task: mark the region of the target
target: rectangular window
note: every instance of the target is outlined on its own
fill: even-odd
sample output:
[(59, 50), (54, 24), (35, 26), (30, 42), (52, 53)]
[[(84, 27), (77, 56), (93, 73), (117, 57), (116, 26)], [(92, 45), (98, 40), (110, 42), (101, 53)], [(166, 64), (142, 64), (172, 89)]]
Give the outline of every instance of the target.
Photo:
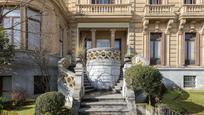
[(12, 77), (10, 76), (0, 76), (0, 84), (1, 82), (0, 86), (1, 90), (0, 88), (0, 96), (7, 97), (11, 96), (10, 95), (11, 90), (12, 92)]
[(121, 50), (121, 39), (115, 39), (115, 48)]
[(184, 0), (184, 4), (196, 4), (196, 0)]
[(185, 65), (191, 65), (195, 64), (195, 45), (196, 33), (186, 33), (185, 36)]
[(150, 36), (150, 64), (152, 65), (156, 65), (161, 64), (161, 40), (162, 34), (160, 33), (151, 33)]
[(149, 4), (162, 4), (162, 0), (149, 0)]
[(9, 39), (11, 44), (15, 46), (15, 49), (20, 49), (21, 45), (21, 22), (20, 18), (21, 14), (19, 9), (17, 9), (13, 10), (12, 6), (11, 8), (8, 8), (4, 9), (3, 14), (7, 14), (6, 15), (3, 19), (3, 26), (5, 30), (6, 35)]
[(184, 88), (192, 88), (196, 87), (196, 76), (184, 76)]
[(92, 0), (92, 4), (111, 4), (115, 1), (112, 0)]
[(47, 76), (34, 76), (34, 94), (41, 94), (46, 92), (46, 88), (49, 84), (49, 80)]
[(106, 39), (98, 39), (97, 42), (97, 48), (104, 48), (107, 47), (105, 48), (110, 47), (110, 40)]
[(31, 50), (40, 49), (41, 33), (41, 13), (37, 11), (33, 10), (29, 8), (27, 10), (27, 20), (28, 18), (27, 25), (27, 35), (28, 39), (27, 43), (28, 41), (27, 46), (30, 51)]

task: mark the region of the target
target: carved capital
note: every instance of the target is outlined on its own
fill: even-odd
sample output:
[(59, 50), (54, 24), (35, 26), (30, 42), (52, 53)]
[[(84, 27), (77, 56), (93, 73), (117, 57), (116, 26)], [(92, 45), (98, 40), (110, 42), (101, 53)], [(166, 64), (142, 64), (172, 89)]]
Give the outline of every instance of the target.
[(168, 21), (167, 27), (165, 33), (166, 34), (170, 34), (172, 32), (170, 32), (172, 28), (172, 26), (174, 22), (174, 20), (172, 19)]
[(149, 23), (149, 20), (146, 20), (146, 18), (143, 22), (143, 33), (147, 31)]
[(181, 19), (180, 22), (179, 27), (179, 31), (183, 31), (184, 27), (186, 23), (186, 19)]
[(160, 21), (156, 21), (155, 24), (155, 31), (158, 32), (159, 32), (159, 25)]
[(190, 32), (195, 32), (196, 31), (195, 27), (196, 21), (192, 21), (190, 24)]

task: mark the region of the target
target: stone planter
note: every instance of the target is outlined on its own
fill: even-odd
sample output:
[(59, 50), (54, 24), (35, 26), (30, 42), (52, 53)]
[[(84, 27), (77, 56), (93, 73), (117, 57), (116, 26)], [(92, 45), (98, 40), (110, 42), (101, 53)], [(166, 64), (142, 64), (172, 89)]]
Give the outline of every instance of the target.
[(93, 87), (94, 87), (97, 89), (110, 89), (115, 85), (119, 78), (120, 74), (121, 61), (120, 60), (120, 51), (112, 48), (95, 48), (87, 51), (87, 67), (88, 77)]

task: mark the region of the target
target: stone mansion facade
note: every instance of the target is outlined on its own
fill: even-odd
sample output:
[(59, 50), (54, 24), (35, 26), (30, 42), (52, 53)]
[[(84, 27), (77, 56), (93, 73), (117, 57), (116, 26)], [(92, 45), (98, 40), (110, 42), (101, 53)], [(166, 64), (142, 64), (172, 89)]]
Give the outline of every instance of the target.
[(149, 61), (150, 65), (157, 67), (160, 70), (164, 77), (163, 81), (166, 86), (178, 86), (185, 89), (204, 89), (204, 0), (34, 0), (31, 2), (27, 3), (26, 0), (22, 3), (18, 0), (0, 0), (0, 4), (4, 8), (4, 12), (8, 11), (17, 5), (21, 6), (4, 16), (3, 25), (5, 28), (14, 27), (6, 32), (10, 33), (8, 36), (11, 41), (16, 47), (16, 54), (14, 64), (11, 65), (9, 70), (0, 74), (0, 95), (8, 95), (9, 91), (16, 88), (22, 88), (27, 91), (30, 96), (38, 93), (38, 86), (34, 84), (40, 83), (41, 72), (38, 66), (31, 59), (29, 55), (33, 50), (40, 49), (46, 50), (49, 57), (48, 69), (50, 78), (49, 82), (52, 90), (57, 90), (58, 66), (58, 61), (69, 54), (73, 54), (76, 58), (78, 54), (77, 49), (82, 46), (86, 49), (99, 48), (115, 48), (120, 51), (121, 61), (122, 64), (126, 55), (140, 55)]

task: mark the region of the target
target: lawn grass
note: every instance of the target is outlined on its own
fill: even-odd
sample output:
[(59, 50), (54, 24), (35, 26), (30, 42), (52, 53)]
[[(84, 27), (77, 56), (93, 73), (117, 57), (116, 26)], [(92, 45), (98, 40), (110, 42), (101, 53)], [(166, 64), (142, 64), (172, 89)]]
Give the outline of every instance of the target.
[(16, 107), (15, 109), (9, 110), (4, 110), (3, 112), (7, 115), (7, 114), (10, 115), (34, 115), (35, 106), (35, 102), (33, 101), (26, 101), (23, 106)]
[(204, 115), (204, 91), (190, 91), (192, 90), (185, 91), (179, 90), (176, 90), (172, 91), (167, 91), (164, 95), (162, 101), (162, 103), (167, 104), (171, 109), (176, 111), (179, 112), (186, 112), (192, 114), (200, 115)]

